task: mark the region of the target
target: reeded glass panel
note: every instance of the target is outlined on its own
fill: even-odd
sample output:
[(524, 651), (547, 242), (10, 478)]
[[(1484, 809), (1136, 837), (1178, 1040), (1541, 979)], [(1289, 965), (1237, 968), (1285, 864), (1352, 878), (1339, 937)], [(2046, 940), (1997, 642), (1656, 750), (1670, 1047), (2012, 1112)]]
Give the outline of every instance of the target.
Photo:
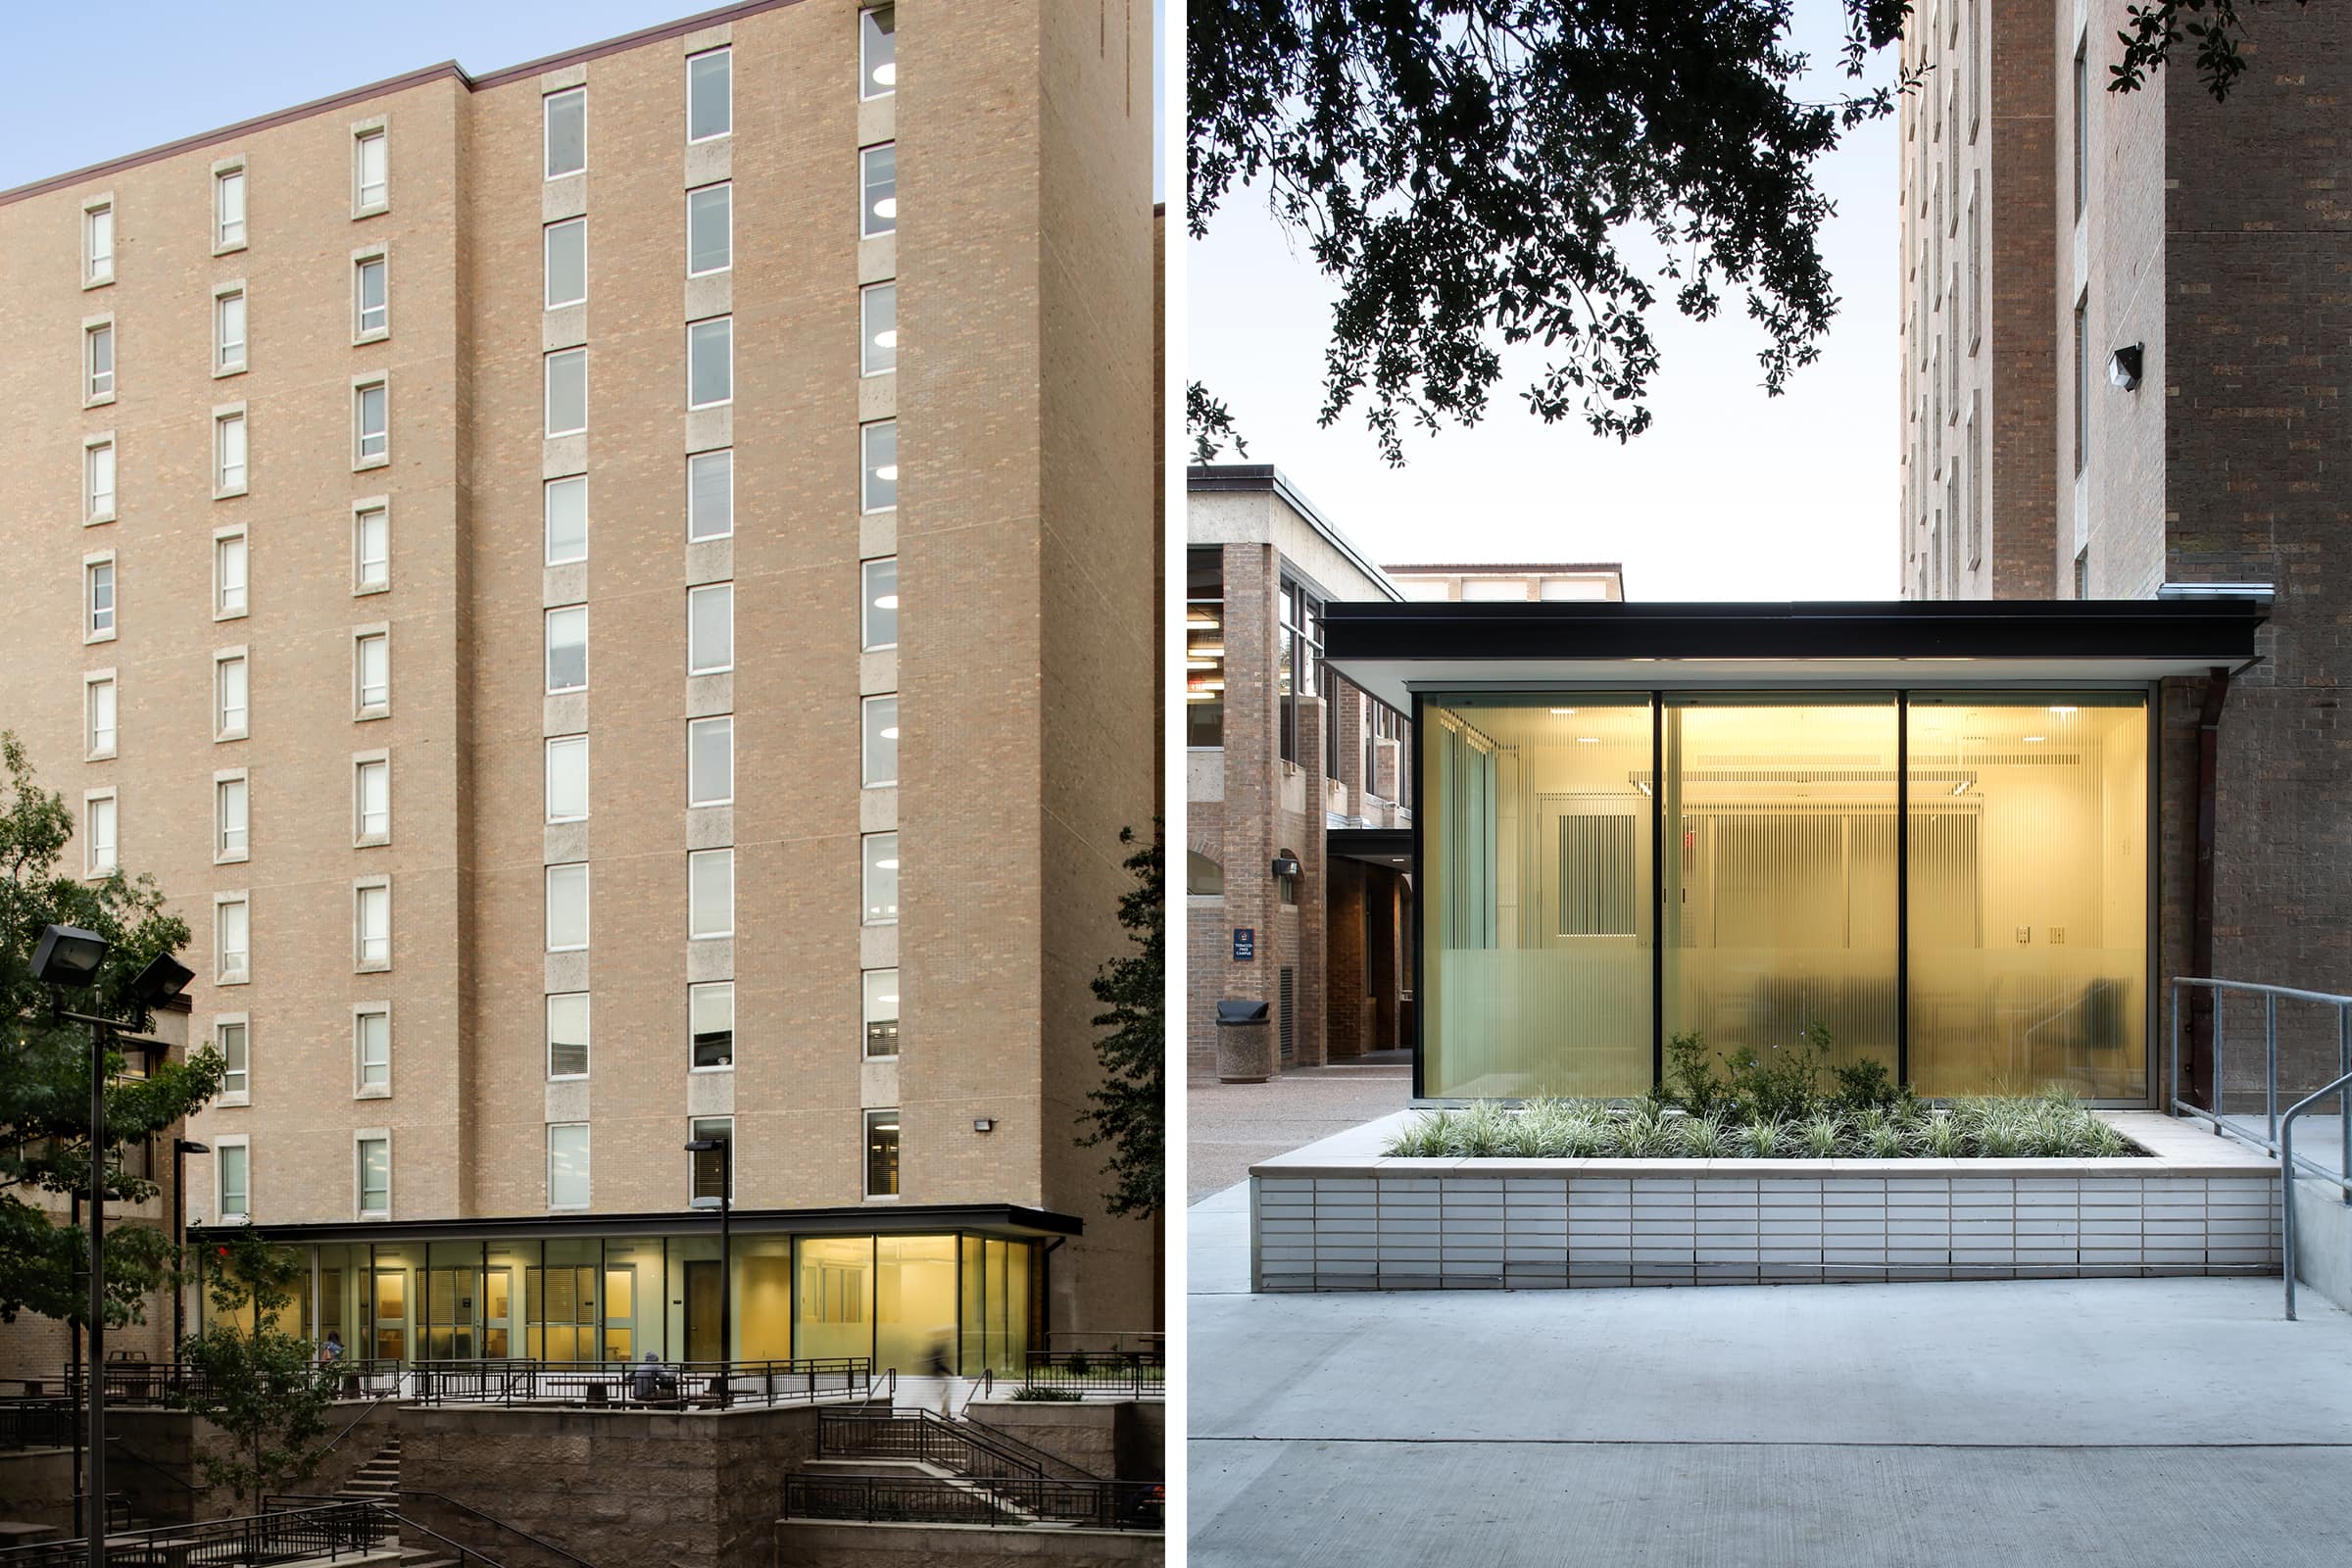
[(2138, 1100), (2147, 1094), (2147, 729), (2145, 700), (2140, 693), (2005, 694), (1914, 698), (1910, 716), (1909, 1068), (1919, 1094), (1936, 1096), (2063, 1085), (2085, 1097)]
[(951, 1236), (878, 1238), (877, 1245), (874, 1363), (877, 1371), (894, 1367), (905, 1377), (925, 1376), (934, 1348), (943, 1348), (951, 1366), (956, 1365), (956, 1239)]
[(869, 1356), (872, 1352), (873, 1282), (873, 1238), (867, 1237), (804, 1239), (795, 1243), (798, 1282), (793, 1340), (797, 1357)]
[(1645, 1092), (1651, 1083), (1651, 710), (1646, 695), (1431, 699), (1422, 724), (1428, 887), (1424, 1092), (1434, 1097), (1629, 1096)]
[(1664, 715), (1664, 1032), (1702, 1034), (1719, 1055), (1747, 1046), (1761, 1053), (1794, 1044), (1814, 1022), (1830, 1029), (1837, 1062), (1873, 1057), (1895, 1069), (1897, 714), (1891, 696), (1788, 695), (1755, 699), (1711, 694), (1668, 701)]

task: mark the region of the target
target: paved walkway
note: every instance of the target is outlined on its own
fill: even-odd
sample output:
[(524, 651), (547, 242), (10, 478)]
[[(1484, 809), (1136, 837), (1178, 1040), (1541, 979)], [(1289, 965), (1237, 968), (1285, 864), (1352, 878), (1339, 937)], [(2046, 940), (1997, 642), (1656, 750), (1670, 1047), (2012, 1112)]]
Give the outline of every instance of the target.
[(2277, 1280), (2106, 1280), (1606, 1291), (1254, 1296), (1248, 1293), (1247, 1183), (1223, 1190), (1190, 1209), (1190, 1560), (1197, 1565), (1593, 1565), (1597, 1568), (1956, 1568), (2336, 1567), (2352, 1559), (2340, 1499), (2352, 1489), (2352, 1319), (2307, 1298), (2304, 1322), (2283, 1322)]
[(1250, 1165), (1403, 1107), (1410, 1098), (1409, 1053), (1380, 1053), (1362, 1061), (1294, 1069), (1258, 1085), (1226, 1085), (1211, 1077), (1192, 1077), (1188, 1084), (1188, 1201), (1196, 1200), (1245, 1179)]

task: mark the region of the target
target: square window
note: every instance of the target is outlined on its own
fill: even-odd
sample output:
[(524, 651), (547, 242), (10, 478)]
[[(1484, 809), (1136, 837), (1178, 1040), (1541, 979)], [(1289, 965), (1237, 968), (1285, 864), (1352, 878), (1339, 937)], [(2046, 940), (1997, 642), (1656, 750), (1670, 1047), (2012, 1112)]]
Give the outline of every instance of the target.
[(873, 238), (894, 233), (896, 228), (895, 165), (895, 143), (886, 143), (860, 150), (861, 212), (861, 238)]
[(588, 993), (554, 994), (546, 997), (547, 1074), (550, 1079), (586, 1078), (590, 1070), (590, 999)]
[(895, 968), (864, 970), (862, 978), (863, 989), (864, 1054), (867, 1057), (888, 1057), (900, 1054), (900, 1017), (899, 971)]
[(546, 743), (546, 772), (545, 799), (546, 820), (551, 824), (585, 820), (588, 816), (588, 739), (585, 735), (551, 738)]
[(385, 507), (378, 505), (359, 508), (354, 513), (354, 573), (355, 591), (370, 591), (388, 588), (388, 513)]
[(85, 874), (95, 877), (113, 872), (118, 867), (118, 799), (111, 794), (89, 798), (85, 803)]
[(689, 807), (728, 805), (732, 802), (733, 748), (731, 714), (689, 721)]
[(551, 1124), (548, 1128), (548, 1200), (550, 1208), (585, 1208), (590, 1200), (589, 1157), (590, 1153), (590, 1129), (586, 1123)]
[(247, 779), (241, 776), (216, 780), (217, 808), (216, 861), (245, 859), (249, 854), (249, 792)]
[(85, 331), (85, 401), (93, 402), (111, 398), (115, 395), (116, 379), (114, 331), (111, 323), (92, 326)]
[(391, 889), (384, 882), (355, 886), (355, 967), (364, 970), (387, 969), (391, 962)]
[(85, 564), (85, 640), (99, 640), (114, 637), (117, 628), (116, 570), (114, 562), (109, 559)]
[(589, 867), (583, 863), (549, 865), (545, 871), (546, 944), (548, 952), (579, 951), (589, 947)]
[(114, 276), (114, 214), (111, 204), (102, 204), (85, 209), (83, 222), (84, 254), (84, 284), (98, 284), (112, 281)]
[(380, 712), (388, 708), (388, 633), (362, 634), (355, 638), (355, 689), (356, 707), (364, 717)]
[(895, 50), (895, 6), (885, 5), (862, 10), (859, 19), (860, 99), (880, 98), (894, 93), (896, 82)]
[(215, 543), (215, 619), (245, 615), (248, 609), (248, 540), (242, 532), (217, 536)]
[(216, 295), (215, 319), (216, 336), (215, 374), (243, 370), (246, 365), (246, 303), (244, 291), (237, 289)]
[(863, 784), (868, 787), (894, 785), (898, 782), (899, 728), (899, 700), (896, 694), (864, 698), (861, 704)]
[(896, 328), (896, 282), (867, 285), (860, 292), (861, 331), (861, 375), (872, 375), (895, 370), (898, 336)]
[(899, 920), (900, 871), (898, 833), (863, 834), (861, 841), (863, 862), (864, 923), (868, 925), (893, 924)]
[(245, 983), (250, 977), (250, 940), (249, 902), (242, 896), (216, 900), (216, 974), (218, 984)]
[(379, 381), (355, 388), (355, 461), (364, 465), (382, 461), (388, 456), (388, 387), (384, 382)]
[(545, 562), (550, 566), (585, 561), (587, 557), (588, 500), (585, 474), (547, 481), (544, 487)]
[(587, 426), (587, 351), (580, 348), (546, 355), (545, 365), (546, 435), (553, 437), (583, 432)]
[(584, 690), (587, 685), (587, 655), (588, 612), (586, 606), (572, 606), (550, 611), (545, 615), (546, 686), (548, 694)]
[(873, 651), (896, 647), (899, 639), (899, 596), (897, 582), (898, 562), (893, 556), (861, 563), (861, 625), (864, 651)]
[(248, 487), (248, 442), (246, 418), (243, 413), (232, 413), (216, 418), (216, 496), (226, 496), (244, 493)]
[(388, 261), (379, 255), (361, 259), (354, 265), (355, 337), (365, 338), (386, 333), (388, 329)]
[(248, 664), (245, 655), (218, 658), (216, 664), (216, 740), (228, 740), (247, 735), (249, 722)]
[(723, 317), (693, 323), (689, 325), (689, 408), (705, 408), (732, 402), (732, 317)]
[(732, 669), (732, 583), (723, 583), (689, 589), (689, 674), (717, 673)]
[(85, 521), (93, 523), (111, 520), (116, 516), (116, 453), (113, 441), (106, 438), (85, 445), (84, 475)]
[(585, 129), (585, 88), (574, 88), (547, 96), (543, 101), (544, 122), (545, 176), (549, 179), (582, 172), (586, 166)]
[(248, 1219), (250, 1215), (250, 1152), (249, 1145), (219, 1140), (217, 1144), (216, 1161), (219, 1218), (223, 1221)]
[(222, 172), (216, 175), (216, 252), (242, 247), (246, 242), (246, 202), (245, 172), (240, 168)]
[(116, 679), (110, 676), (88, 679), (85, 683), (85, 748), (87, 757), (94, 760), (113, 756), (116, 752), (118, 736), (117, 726), (118, 697)]
[(693, 1206), (717, 1206), (724, 1193), (727, 1201), (733, 1201), (734, 1150), (734, 1117), (698, 1117), (689, 1119), (689, 1141), (695, 1143), (718, 1143), (722, 1148), (692, 1152), (690, 1158), (690, 1201)]
[(731, 267), (731, 184), (722, 183), (687, 192), (687, 225), (688, 276), (700, 276), (726, 270)]
[(355, 840), (372, 845), (389, 841), (389, 759), (379, 757), (358, 760), (355, 764)]
[(363, 1137), (356, 1140), (358, 1208), (362, 1217), (388, 1217), (390, 1213), (390, 1141), (388, 1137)]
[(897, 1108), (866, 1110), (863, 1114), (866, 1152), (865, 1163), (865, 1195), (868, 1199), (899, 1196), (900, 1117)]
[(687, 62), (687, 140), (691, 143), (722, 137), (731, 132), (731, 50), (720, 48), (690, 57)]
[(690, 939), (731, 937), (734, 930), (734, 852), (731, 848), (690, 853), (689, 858), (690, 884)]
[(697, 454), (689, 458), (689, 541), (694, 542), (727, 537), (732, 534), (733, 476), (731, 449)]
[(696, 1071), (731, 1068), (734, 1061), (733, 1040), (735, 1027), (735, 988), (731, 981), (689, 986), (691, 1064)]
[(862, 511), (869, 514), (894, 509), (897, 505), (896, 490), (899, 474), (895, 420), (883, 420), (860, 426), (862, 469), (861, 492)]
[(374, 1009), (356, 1012), (354, 1018), (354, 1040), (357, 1087), (361, 1094), (388, 1093), (390, 1088), (390, 1023), (388, 1010)]
[(544, 230), (544, 306), (550, 310), (585, 302), (587, 295), (587, 252), (586, 220), (582, 218), (547, 225)]
[(234, 1020), (217, 1020), (214, 1043), (224, 1062), (220, 1094), (221, 1102), (229, 1104), (250, 1104), (250, 1089), (249, 1023), (242, 1018)]
[(355, 208), (363, 214), (380, 210), (388, 206), (388, 140), (385, 130), (376, 129), (359, 133), (355, 138)]

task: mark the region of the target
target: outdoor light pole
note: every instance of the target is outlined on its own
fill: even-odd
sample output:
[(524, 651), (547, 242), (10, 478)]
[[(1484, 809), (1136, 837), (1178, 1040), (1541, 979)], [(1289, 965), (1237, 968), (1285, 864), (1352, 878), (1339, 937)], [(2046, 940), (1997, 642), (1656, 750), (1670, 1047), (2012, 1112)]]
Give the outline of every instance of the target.
[[(121, 1024), (116, 1019), (65, 1009), (59, 995), (65, 987), (87, 988), (94, 985), (113, 944), (101, 934), (69, 926), (49, 925), (41, 933), (31, 966), (33, 979), (51, 988), (53, 1019), (87, 1025), (90, 1042), (88, 1331), (87, 1443), (84, 1527), (90, 1568), (104, 1568), (106, 1530), (104, 1367), (105, 1282), (103, 1226), (108, 1146), (105, 1134), (105, 1070), (108, 1043)], [(182, 991), (194, 975), (167, 954), (152, 959), (133, 982), (133, 1001), (142, 1007), (168, 1000)]]
[(718, 1152), (721, 1162), (719, 1204), (721, 1255), (720, 1318), (721, 1363), (719, 1402), (722, 1409), (731, 1406), (731, 1364), (732, 1358), (731, 1310), (732, 1282), (731, 1269), (731, 1210), (732, 1157), (730, 1137), (691, 1140), (684, 1148), (691, 1152)]

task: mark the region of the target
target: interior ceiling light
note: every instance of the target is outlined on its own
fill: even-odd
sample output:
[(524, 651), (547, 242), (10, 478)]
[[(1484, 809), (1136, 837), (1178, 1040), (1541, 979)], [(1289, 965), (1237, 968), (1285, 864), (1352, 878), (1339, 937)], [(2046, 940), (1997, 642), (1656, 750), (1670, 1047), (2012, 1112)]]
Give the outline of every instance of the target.
[(2048, 711), (2055, 715), (2072, 715), (2079, 710), (2077, 707), (2065, 705), (2053, 705), (2048, 708)]
[(891, 870), (897, 870), (900, 866), (900, 861), (894, 858), (878, 859), (875, 863), (878, 869)]
[(872, 602), (875, 608), (896, 611), (900, 606), (899, 596), (894, 593), (876, 597)]
[(895, 349), (898, 345), (898, 332), (893, 328), (884, 330), (876, 334), (875, 341), (877, 346)]
[(1645, 796), (1651, 796), (1653, 792), (1650, 783), (1645, 780), (1636, 780), (1636, 786), (1640, 792)]
[(1954, 796), (1960, 796), (1968, 791), (1973, 781), (1968, 779), (1961, 779), (1953, 787), (1950, 793)]
[(1221, 626), (1221, 620), (1217, 615), (1209, 612), (1200, 610), (1192, 610), (1187, 612), (1187, 625), (1204, 628), (1215, 628)]
[(2021, 738), (2025, 744), (2039, 744), (2046, 742), (2046, 737), (2041, 735), (2028, 735)]
[(888, 482), (895, 483), (899, 476), (899, 469), (896, 464), (886, 464), (877, 467), (876, 472), (877, 477)]
[(894, 196), (881, 198), (874, 203), (873, 211), (878, 217), (895, 220), (897, 204)]
[(1553, 708), (1549, 711), (1555, 715), (1573, 715), (1579, 710), (1573, 708)]
[(898, 726), (894, 725), (882, 728), (880, 734), (882, 738), (895, 741), (900, 738), (900, 731)]

